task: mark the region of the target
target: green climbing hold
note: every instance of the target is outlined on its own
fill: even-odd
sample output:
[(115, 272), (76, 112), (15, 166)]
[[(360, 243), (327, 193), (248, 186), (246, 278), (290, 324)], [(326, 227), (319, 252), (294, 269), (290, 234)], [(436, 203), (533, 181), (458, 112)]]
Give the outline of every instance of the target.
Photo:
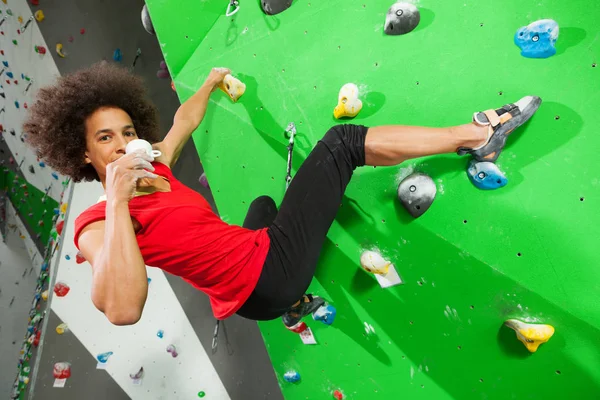
[(198, 393), (198, 397), (202, 398), (205, 397), (205, 392), (201, 391)]

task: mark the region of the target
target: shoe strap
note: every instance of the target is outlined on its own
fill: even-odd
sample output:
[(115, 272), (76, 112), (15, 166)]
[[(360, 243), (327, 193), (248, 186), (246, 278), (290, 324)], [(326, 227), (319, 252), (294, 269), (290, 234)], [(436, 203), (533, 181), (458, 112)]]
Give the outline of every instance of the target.
[(495, 110), (491, 109), (490, 109), (483, 112), (486, 116), (488, 120), (492, 127), (494, 127), (498, 126), (501, 122), (500, 117)]

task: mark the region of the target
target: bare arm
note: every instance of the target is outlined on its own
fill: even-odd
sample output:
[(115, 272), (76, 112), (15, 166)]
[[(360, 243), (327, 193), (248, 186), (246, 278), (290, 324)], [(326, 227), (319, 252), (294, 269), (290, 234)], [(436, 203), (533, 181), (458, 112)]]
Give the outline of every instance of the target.
[(106, 315), (110, 322), (116, 325), (129, 325), (134, 324), (140, 319), (147, 295), (148, 286), (147, 281), (146, 268), (135, 235), (127, 203), (107, 204), (106, 211), (106, 220), (90, 224), (81, 233), (79, 243), (82, 254), (92, 265), (93, 272), (92, 295), (92, 300), (95, 306)]
[(173, 125), (162, 142), (155, 144), (155, 148), (160, 150), (165, 158), (165, 163), (172, 167), (176, 162), (185, 144), (202, 121), (205, 115), (210, 96), (217, 86), (230, 71), (223, 68), (216, 68), (212, 70), (207, 79), (197, 92), (181, 105), (177, 111), (174, 117)]
[(95, 306), (106, 315), (110, 322), (116, 325), (132, 325), (140, 319), (146, 299), (148, 286), (145, 264), (138, 245), (129, 210), (129, 202), (133, 196), (137, 180), (145, 177), (156, 178), (155, 174), (149, 171), (154, 169), (147, 160), (147, 155), (138, 152), (124, 156), (107, 166), (107, 198), (105, 220), (89, 224), (81, 232), (79, 238), (79, 246), (83, 255), (91, 264), (93, 269), (92, 300)]

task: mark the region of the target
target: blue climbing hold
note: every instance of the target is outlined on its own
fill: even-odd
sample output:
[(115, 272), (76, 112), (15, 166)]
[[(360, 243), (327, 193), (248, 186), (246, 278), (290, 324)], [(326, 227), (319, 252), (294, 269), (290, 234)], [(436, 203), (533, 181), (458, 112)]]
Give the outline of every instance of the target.
[(120, 49), (118, 48), (114, 50), (113, 56), (113, 60), (117, 62), (120, 62), (122, 59), (122, 54)]
[(157, 338), (158, 337), (162, 339), (164, 336), (164, 331), (161, 329), (162, 330), (158, 330), (157, 334)]
[(54, 179), (58, 180), (59, 178), (58, 174), (56, 172), (52, 172), (51, 174)]
[(47, 271), (48, 269), (48, 263), (46, 262), (44, 262), (41, 267), (41, 271)]
[(287, 382), (294, 383), (299, 381), (300, 379), (300, 374), (296, 371), (289, 371), (284, 374), (284, 378)]
[(6, 72), (6, 74), (11, 80), (12, 78), (13, 80), (14, 76), (12, 72)]
[(473, 159), (469, 164), (467, 172), (470, 179), (477, 188), (485, 190), (490, 190), (497, 189), (504, 186), (508, 183), (508, 180), (495, 164), (491, 162), (477, 162)]
[(559, 27), (557, 22), (551, 19), (539, 20), (519, 29), (515, 35), (514, 40), (515, 44), (521, 49), (521, 55), (528, 58), (546, 58), (556, 54), (555, 44), (559, 34)]
[(45, 167), (45, 163), (42, 161), (40, 161), (39, 164), (40, 167), (44, 168)]
[(60, 212), (59, 208), (54, 208), (53, 211), (55, 215), (59, 215), (60, 213)]
[(148, 283), (150, 283), (152, 279), (148, 277), (147, 280)]
[(330, 325), (333, 323), (336, 316), (336, 308), (329, 304), (325, 304), (317, 309), (313, 314), (313, 319), (321, 322), (325, 324)]
[(113, 352), (106, 352), (97, 355), (97, 360), (101, 363), (106, 363), (108, 360), (110, 356), (114, 354)]
[(15, 101), (15, 106), (18, 110), (20, 108), (19, 103), (18, 101)]
[(8, 67), (9, 66), (7, 61), (3, 61), (2, 64), (3, 62), (4, 67)]
[(65, 258), (66, 260), (70, 260), (70, 256), (68, 255), (66, 255)]

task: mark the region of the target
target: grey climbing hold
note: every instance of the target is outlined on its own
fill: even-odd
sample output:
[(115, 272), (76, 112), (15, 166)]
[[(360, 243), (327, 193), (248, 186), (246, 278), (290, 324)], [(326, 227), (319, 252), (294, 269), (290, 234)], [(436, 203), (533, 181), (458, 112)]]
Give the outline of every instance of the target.
[(422, 173), (413, 173), (404, 179), (400, 184), (398, 188), (398, 198), (402, 204), (413, 217), (417, 218), (426, 212), (434, 201), (437, 191), (436, 186), (431, 177)]
[(155, 32), (146, 4), (144, 4), (141, 14), (141, 18), (144, 29), (149, 33), (155, 36)]
[(412, 4), (404, 2), (397, 2), (390, 7), (387, 13), (384, 29), (384, 32), (389, 35), (402, 35), (410, 32), (416, 28), (420, 21), (420, 13), (416, 6)]
[(261, 6), (264, 12), (269, 15), (273, 15), (278, 14), (284, 11), (289, 8), (292, 4), (292, 0), (261, 0)]

